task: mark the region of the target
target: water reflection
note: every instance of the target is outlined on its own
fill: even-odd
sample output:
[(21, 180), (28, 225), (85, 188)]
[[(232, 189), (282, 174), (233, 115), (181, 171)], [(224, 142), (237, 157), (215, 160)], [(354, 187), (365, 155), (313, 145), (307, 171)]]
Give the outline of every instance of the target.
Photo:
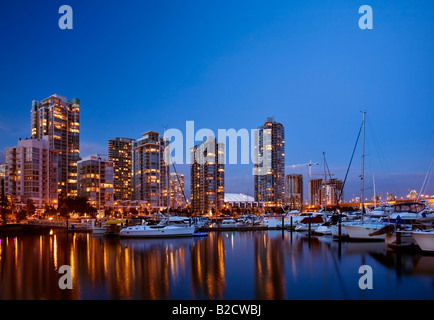
[(192, 289), (192, 299), (224, 299), (225, 297), (226, 280), (225, 267), (225, 248), (224, 233), (210, 233), (208, 239), (201, 239), (202, 241), (195, 242), (191, 252), (191, 273), (192, 277), (191, 281)]
[[(38, 235), (0, 236), (0, 299), (140, 299), (153, 300), (176, 299), (250, 299), (271, 300), (294, 299), (351, 299), (388, 298), (387, 286), (394, 286), (394, 298), (434, 298), (434, 257), (421, 254), (403, 254), (387, 251), (383, 243), (342, 243), (334, 241), (329, 237), (311, 237), (298, 233), (265, 231), (261, 232), (215, 232), (204, 238), (156, 239), (121, 239), (83, 233), (68, 234), (61, 232), (50, 232)], [(363, 264), (370, 264), (378, 275), (377, 288), (371, 292), (361, 292), (357, 285), (359, 277), (358, 267)], [(72, 269), (73, 290), (61, 290), (57, 283), (61, 276), (58, 271), (61, 265), (70, 265)]]
[(285, 288), (283, 246), (282, 239), (278, 237), (272, 238), (266, 233), (254, 234), (254, 250), (255, 248), (254, 263), (255, 268), (254, 270), (255, 292), (255, 298), (262, 300), (285, 299)]

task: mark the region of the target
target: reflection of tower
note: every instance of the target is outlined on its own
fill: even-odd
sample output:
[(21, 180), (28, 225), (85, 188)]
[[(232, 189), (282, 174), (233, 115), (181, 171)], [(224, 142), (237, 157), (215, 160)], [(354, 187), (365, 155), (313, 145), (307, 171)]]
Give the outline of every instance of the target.
[(193, 299), (223, 299), (224, 297), (226, 284), (225, 279), (224, 239), (222, 233), (210, 233), (207, 242), (196, 242), (191, 251), (191, 263), (192, 285), (194, 290), (193, 295), (200, 295), (198, 296), (193, 296)]
[(278, 238), (272, 239), (266, 234), (257, 234), (254, 239), (255, 255), (255, 273), (254, 277), (255, 281), (255, 299), (260, 300), (274, 300), (285, 299), (285, 275), (282, 243), (282, 239)]

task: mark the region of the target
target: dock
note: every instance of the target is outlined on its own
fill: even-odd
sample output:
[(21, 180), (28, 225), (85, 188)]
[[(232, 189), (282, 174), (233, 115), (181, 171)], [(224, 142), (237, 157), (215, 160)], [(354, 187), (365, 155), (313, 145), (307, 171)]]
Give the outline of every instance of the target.
[(0, 225), (0, 234), (18, 233), (27, 232), (38, 232), (46, 230), (55, 229), (62, 229), (68, 232), (92, 232), (92, 230), (87, 223), (81, 223), (77, 221), (66, 221), (44, 220), (34, 220), (27, 220), (26, 223), (16, 223), (12, 224)]
[[(198, 227), (197, 230), (201, 232), (211, 232), (230, 231), (256, 231), (277, 230), (282, 230), (282, 227), (278, 227), (258, 226), (218, 226), (214, 227)], [(291, 229), (288, 225), (288, 227), (284, 227), (283, 230), (288, 230), (290, 231), (295, 229), (293, 228)]]

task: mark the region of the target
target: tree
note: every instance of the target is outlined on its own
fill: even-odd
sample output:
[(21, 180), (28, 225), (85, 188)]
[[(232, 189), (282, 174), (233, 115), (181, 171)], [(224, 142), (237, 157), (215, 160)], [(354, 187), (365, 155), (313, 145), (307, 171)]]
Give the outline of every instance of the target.
[(70, 214), (70, 211), (66, 203), (62, 203), (64, 204), (61, 204), (59, 210), (58, 209), (60, 216), (61, 216), (65, 218), (69, 218)]
[[(65, 214), (68, 209), (68, 213), (65, 215), (69, 215), (69, 212), (78, 212), (76, 213), (83, 214), (88, 214), (92, 216), (96, 216), (97, 210), (97, 209), (90, 205), (87, 198), (82, 196), (79, 196), (75, 197), (63, 197), (59, 199), (59, 206), (63, 211)], [(63, 217), (62, 213), (61, 214)]]
[(32, 199), (28, 199), (26, 204), (26, 208), (25, 211), (27, 212), (27, 216), (33, 215), (35, 212), (36, 208)]
[(22, 220), (27, 218), (27, 211), (25, 209), (21, 209), (16, 215), (17, 220)]
[(57, 212), (57, 211), (54, 207), (47, 203), (46, 205), (45, 203), (44, 211), (44, 215), (47, 216), (51, 216), (56, 214)]

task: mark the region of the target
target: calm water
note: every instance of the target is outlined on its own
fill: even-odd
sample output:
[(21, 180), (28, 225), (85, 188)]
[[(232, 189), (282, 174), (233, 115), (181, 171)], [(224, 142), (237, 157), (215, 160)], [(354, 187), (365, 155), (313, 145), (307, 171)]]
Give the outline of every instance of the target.
[[(223, 300), (316, 299), (434, 299), (434, 256), (421, 254), (399, 254), (387, 251), (383, 242), (373, 243), (339, 243), (326, 236), (309, 238), (306, 234), (275, 231), (258, 231), (254, 232), (227, 232), (211, 233), (205, 238), (147, 239), (122, 239), (82, 233), (70, 234), (59, 232), (52, 234), (7, 236), (0, 236), (0, 299), (155, 299), (162, 300), (219, 299)], [(360, 265), (370, 265), (373, 270), (373, 290), (360, 290), (358, 283), (361, 276), (358, 272)], [(70, 265), (72, 269), (73, 290), (61, 290), (57, 284), (61, 276), (58, 271), (61, 265)]]

